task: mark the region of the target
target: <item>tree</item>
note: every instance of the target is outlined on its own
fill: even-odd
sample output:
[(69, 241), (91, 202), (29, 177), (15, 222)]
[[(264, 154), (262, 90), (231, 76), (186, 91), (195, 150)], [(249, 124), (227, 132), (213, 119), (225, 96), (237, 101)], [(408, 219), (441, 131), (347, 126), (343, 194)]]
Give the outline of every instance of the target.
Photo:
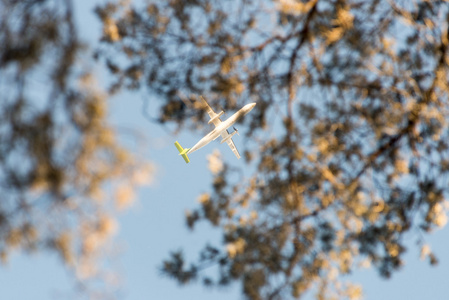
[(136, 162), (137, 158), (119, 143), (114, 130), (107, 120), (107, 94), (96, 87), (92, 73), (85, 62), (91, 60), (77, 34), (71, 1), (32, 0), (24, 1), (1, 0), (0, 5), (0, 113), (0, 187), (2, 198), (0, 205), (0, 257), (5, 263), (11, 253), (18, 250), (33, 251), (49, 250), (58, 253), (67, 267), (74, 271), (77, 279), (95, 278), (102, 269), (102, 251), (116, 228), (115, 211), (129, 205), (135, 185), (143, 182), (151, 169)]
[[(163, 264), (163, 272), (183, 284), (199, 278), (207, 285), (225, 285), (233, 281), (241, 282), (244, 295), (250, 299), (299, 298), (305, 291), (315, 290), (319, 299), (337, 295), (354, 299), (360, 296), (361, 290), (358, 286), (337, 284), (339, 280), (362, 263), (377, 268), (382, 276), (388, 277), (403, 264), (404, 236), (411, 233), (423, 247), (423, 253), (433, 265), (437, 261), (425, 243), (424, 234), (446, 224), (449, 162), (448, 149), (448, 35), (449, 9), (446, 1), (424, 1), (286, 0), (272, 1), (240, 0), (224, 1), (202, 0), (153, 1), (135, 6), (122, 3), (100, 5), (96, 11), (104, 26), (103, 44), (97, 52), (115, 78), (111, 85), (111, 93), (122, 88), (145, 89), (161, 98), (162, 108), (156, 122), (197, 128), (206, 118), (187, 101), (181, 101), (178, 94), (202, 94), (216, 107), (232, 110), (249, 101), (257, 101), (256, 109), (244, 122), (249, 125), (246, 135), (250, 141), (245, 156), (246, 162), (253, 171), (249, 177), (243, 177), (240, 169), (212, 157), (215, 164), (212, 192), (200, 196), (201, 207), (187, 215), (187, 224), (192, 228), (200, 220), (222, 229), (223, 245), (206, 245), (197, 260), (188, 267), (181, 252), (175, 252)], [(215, 265), (216, 277), (203, 270)]]

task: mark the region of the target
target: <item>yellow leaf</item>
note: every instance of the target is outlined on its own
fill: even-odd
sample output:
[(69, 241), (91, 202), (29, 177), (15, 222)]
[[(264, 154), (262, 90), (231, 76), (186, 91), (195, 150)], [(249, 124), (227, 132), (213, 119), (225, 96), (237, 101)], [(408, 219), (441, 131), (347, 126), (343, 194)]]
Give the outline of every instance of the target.
[(134, 189), (128, 184), (122, 184), (116, 189), (115, 196), (116, 204), (118, 209), (123, 209), (129, 207), (132, 203), (135, 197)]
[(431, 254), (431, 249), (429, 245), (426, 244), (421, 247), (420, 255), (420, 259), (423, 260), (430, 254)]
[(239, 254), (243, 253), (246, 243), (242, 238), (238, 238), (236, 241), (229, 243), (226, 245), (226, 249), (229, 257), (232, 258), (233, 258), (238, 254)]

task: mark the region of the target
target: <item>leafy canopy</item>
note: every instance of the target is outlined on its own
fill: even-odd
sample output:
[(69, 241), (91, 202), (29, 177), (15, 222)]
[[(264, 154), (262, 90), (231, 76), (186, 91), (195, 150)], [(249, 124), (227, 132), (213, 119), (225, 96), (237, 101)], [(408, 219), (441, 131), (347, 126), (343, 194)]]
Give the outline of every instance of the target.
[[(147, 1), (144, 5), (110, 4), (98, 7), (97, 12), (104, 25), (103, 46), (98, 52), (114, 76), (111, 91), (122, 88), (143, 89), (160, 97), (163, 106), (157, 122), (196, 127), (205, 116), (186, 101), (180, 101), (179, 94), (202, 94), (216, 107), (233, 110), (252, 100), (259, 103), (245, 121), (249, 128), (246, 134), (250, 140), (245, 157), (253, 172), (244, 178), (240, 169), (225, 164), (215, 155), (211, 157), (214, 176), (212, 192), (200, 196), (198, 209), (186, 215), (187, 223), (192, 229), (198, 221), (206, 221), (222, 230), (223, 245), (206, 245), (198, 260), (189, 266), (180, 252), (176, 252), (163, 263), (163, 272), (183, 284), (200, 277), (206, 285), (226, 285), (233, 281), (241, 281), (244, 295), (250, 299), (274, 299), (299, 297), (307, 290), (315, 290), (319, 299), (336, 295), (356, 299), (362, 293), (358, 286), (338, 283), (341, 277), (361, 265), (376, 267), (382, 276), (388, 277), (403, 264), (404, 235), (410, 231), (424, 248), (423, 253), (433, 264), (437, 260), (424, 242), (422, 234), (446, 224), (449, 162), (447, 121), (448, 117), (448, 32), (449, 10), (445, 1), (266, 0), (171, 0), (167, 1)], [(216, 277), (204, 269), (215, 265)]]
[[(15, 249), (51, 249), (60, 253), (66, 264), (73, 267), (81, 279), (95, 273), (99, 250), (115, 229), (114, 211), (130, 202), (133, 189), (148, 174), (118, 142), (115, 133), (106, 120), (107, 96), (124, 89), (144, 90), (161, 98), (161, 107), (156, 122), (197, 129), (206, 116), (178, 94), (203, 94), (214, 107), (232, 110), (252, 101), (259, 103), (244, 121), (248, 126), (245, 170), (228, 165), (215, 152), (209, 159), (213, 180), (211, 192), (199, 196), (199, 207), (186, 215), (186, 223), (192, 230), (197, 222), (204, 221), (222, 230), (222, 245), (204, 245), (198, 260), (188, 265), (181, 252), (175, 252), (163, 264), (163, 272), (183, 284), (199, 278), (206, 285), (226, 285), (234, 281), (241, 282), (243, 294), (250, 299), (300, 298), (306, 291), (315, 290), (319, 299), (336, 296), (355, 299), (361, 296), (361, 287), (347, 283), (341, 284), (342, 276), (361, 266), (372, 266), (387, 278), (403, 264), (405, 233), (413, 234), (422, 247), (422, 255), (433, 264), (437, 262), (422, 234), (446, 225), (449, 163), (448, 144), (448, 40), (449, 12), (447, 1), (279, 0), (189, 0), (147, 1), (133, 6), (127, 1), (111, 2), (98, 6), (96, 12), (103, 25), (102, 43), (94, 56), (105, 63), (113, 78), (108, 93), (95, 88), (88, 68), (79, 62), (84, 53), (73, 19), (72, 1), (31, 0), (23, 1), (0, 0), (0, 7), (0, 98), (0, 183), (3, 199), (0, 203), (0, 253), (4, 260)], [(104, 195), (106, 184), (118, 182), (114, 195)], [(217, 272), (212, 277), (209, 267)]]
[(10, 254), (18, 250), (34, 251), (49, 250), (59, 254), (64, 264), (74, 271), (75, 278), (83, 280), (97, 277), (103, 269), (105, 245), (116, 230), (116, 211), (130, 204), (135, 186), (143, 182), (151, 170), (142, 163), (137, 163), (136, 158), (119, 143), (114, 130), (107, 120), (107, 94), (98, 88), (89, 68), (83, 61), (93, 61), (87, 55), (77, 33), (71, 1), (32, 0), (22, 1), (0, 0), (0, 112), (0, 192), (2, 196), (0, 203), (0, 257), (2, 262), (6, 263)]

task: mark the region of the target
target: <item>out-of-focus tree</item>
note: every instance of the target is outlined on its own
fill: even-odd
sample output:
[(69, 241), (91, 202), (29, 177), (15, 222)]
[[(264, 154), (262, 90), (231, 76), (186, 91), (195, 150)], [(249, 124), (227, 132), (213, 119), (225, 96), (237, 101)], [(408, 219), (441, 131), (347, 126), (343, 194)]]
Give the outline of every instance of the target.
[(115, 132), (107, 120), (107, 94), (96, 88), (94, 79), (87, 65), (88, 57), (83, 51), (84, 47), (77, 34), (71, 0), (58, 1), (36, 0), (18, 1), (0, 0), (0, 103), (0, 254), (2, 262), (6, 263), (10, 254), (16, 250), (33, 251), (51, 250), (59, 253), (65, 265), (75, 272), (78, 279), (95, 277), (102, 268), (102, 256), (107, 242), (116, 229), (115, 212), (129, 204), (132, 199), (134, 186), (144, 182), (149, 169), (137, 163), (131, 153), (119, 144)]
[[(144, 88), (160, 97), (163, 106), (157, 121), (198, 128), (205, 114), (179, 99), (178, 94), (202, 94), (217, 108), (233, 110), (250, 101), (258, 104), (243, 122), (248, 125), (246, 160), (252, 173), (243, 177), (241, 168), (231, 167), (216, 155), (209, 158), (215, 172), (212, 191), (200, 196), (200, 208), (187, 214), (187, 225), (192, 228), (199, 221), (205, 220), (222, 230), (222, 245), (206, 245), (197, 261), (189, 265), (178, 251), (163, 263), (163, 272), (183, 284), (199, 278), (207, 285), (226, 285), (234, 281), (241, 282), (245, 296), (250, 299), (282, 299), (299, 297), (307, 291), (315, 291), (319, 300), (335, 295), (355, 299), (361, 296), (361, 287), (341, 282), (344, 276), (360, 266), (376, 267), (382, 276), (388, 277), (403, 264), (404, 235), (415, 236), (430, 264), (437, 260), (425, 243), (425, 233), (446, 225), (449, 169), (448, 130), (448, 32), (449, 10), (447, 1), (271, 0), (172, 0), (167, 1), (150, 1), (134, 6), (122, 3), (99, 6), (97, 12), (104, 25), (103, 44), (98, 53), (115, 77), (110, 90)], [(215, 277), (204, 268), (213, 266), (217, 272)]]

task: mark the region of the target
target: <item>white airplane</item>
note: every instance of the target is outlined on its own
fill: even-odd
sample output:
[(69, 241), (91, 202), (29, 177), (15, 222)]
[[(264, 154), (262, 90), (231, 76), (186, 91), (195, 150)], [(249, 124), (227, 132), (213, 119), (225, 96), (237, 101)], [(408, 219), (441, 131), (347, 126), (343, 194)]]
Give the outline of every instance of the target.
[(234, 128), (234, 132), (229, 133), (227, 129), (252, 110), (257, 103), (251, 103), (246, 105), (233, 115), (225, 121), (221, 121), (220, 117), (224, 114), (224, 111), (219, 112), (221, 113), (216, 114), (206, 101), (201, 97), (202, 103), (205, 109), (210, 117), (208, 124), (212, 123), (216, 126), (212, 131), (195, 144), (192, 148), (183, 148), (176, 140), (175, 145), (180, 153), (179, 153), (184, 159), (188, 164), (190, 161), (187, 155), (192, 153), (203, 147), (220, 136), (222, 137), (221, 143), (226, 142), (238, 159), (240, 159), (240, 155), (231, 137), (239, 132)]

